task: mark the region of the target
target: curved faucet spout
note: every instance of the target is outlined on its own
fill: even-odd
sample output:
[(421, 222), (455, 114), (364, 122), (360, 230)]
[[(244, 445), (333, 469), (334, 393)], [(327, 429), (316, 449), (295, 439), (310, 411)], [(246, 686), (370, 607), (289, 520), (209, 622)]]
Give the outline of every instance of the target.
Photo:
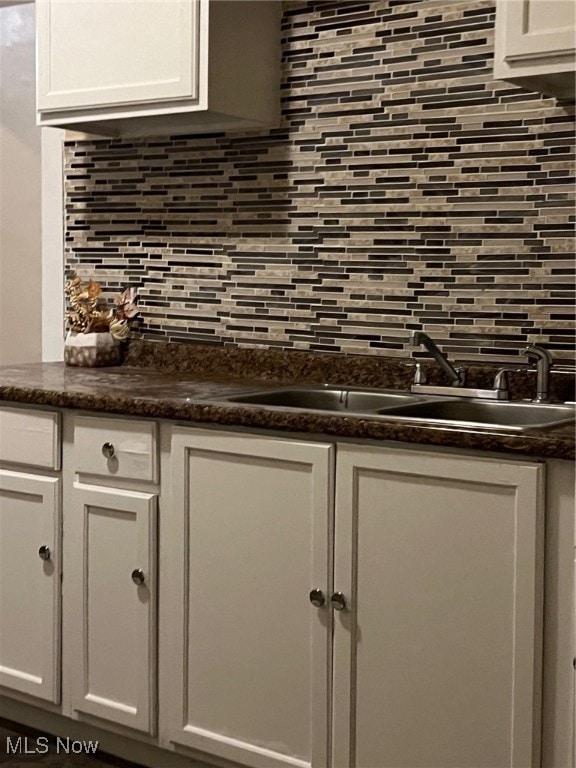
[(528, 345), (524, 351), (529, 360), (535, 360), (537, 369), (537, 392), (535, 402), (539, 402), (544, 403), (549, 402), (550, 374), (550, 370), (552, 365), (552, 358), (549, 352), (545, 349), (537, 345)]
[(432, 339), (426, 333), (419, 331), (412, 331), (410, 341), (412, 345), (417, 346), (422, 345), (433, 357), (452, 382), (453, 386), (463, 386), (464, 382), (464, 378), (463, 374), (454, 368)]

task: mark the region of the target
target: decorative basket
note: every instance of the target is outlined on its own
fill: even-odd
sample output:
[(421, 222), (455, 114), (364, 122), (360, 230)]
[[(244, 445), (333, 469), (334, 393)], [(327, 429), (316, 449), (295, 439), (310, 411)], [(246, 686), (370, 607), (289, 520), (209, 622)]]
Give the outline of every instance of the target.
[(65, 364), (70, 366), (89, 367), (112, 366), (120, 364), (121, 360), (121, 353), (120, 342), (112, 336), (110, 332), (80, 333), (69, 332), (65, 340), (64, 349), (64, 358)]

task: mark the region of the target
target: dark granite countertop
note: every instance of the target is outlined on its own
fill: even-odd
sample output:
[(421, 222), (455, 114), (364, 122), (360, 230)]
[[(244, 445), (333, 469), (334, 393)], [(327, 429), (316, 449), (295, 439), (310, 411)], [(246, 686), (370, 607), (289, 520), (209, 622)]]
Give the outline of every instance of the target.
[[(573, 425), (542, 431), (513, 433), (491, 429), (466, 429), (444, 426), (394, 422), (385, 418), (328, 412), (297, 410), (218, 402), (227, 395), (291, 383), (330, 383), (338, 385), (378, 387), (407, 390), (413, 375), (413, 362), (381, 358), (355, 358), (300, 352), (219, 347), (206, 345), (186, 345), (137, 342), (131, 344), (123, 366), (103, 368), (73, 368), (58, 362), (0, 367), (0, 401), (217, 425), (311, 434), (362, 440), (400, 441), (406, 443), (478, 450), (545, 458), (575, 459), (575, 431)], [(573, 376), (564, 376), (553, 379), (558, 401), (573, 399)], [(529, 370), (520, 373), (511, 383), (512, 397), (519, 398), (533, 383)], [(493, 378), (493, 369), (479, 366), (469, 374), (478, 386)], [(433, 364), (429, 369), (432, 382), (438, 374)]]

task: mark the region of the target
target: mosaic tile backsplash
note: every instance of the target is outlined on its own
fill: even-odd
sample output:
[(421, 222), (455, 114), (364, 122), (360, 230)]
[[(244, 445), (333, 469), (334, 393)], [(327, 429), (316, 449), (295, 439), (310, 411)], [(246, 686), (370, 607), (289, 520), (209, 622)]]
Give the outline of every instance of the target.
[(142, 315), (135, 333), (143, 339), (218, 343), (408, 357), (415, 352), (408, 344), (409, 331), (420, 328), (433, 336), (453, 359), (522, 360), (525, 343), (542, 343), (558, 358), (574, 361), (574, 106), (491, 79), (495, 12), (493, 0), (395, 0), (290, 2), (283, 3), (282, 122), (274, 131), (240, 134), (67, 142), (65, 156), (66, 198), (66, 265), (83, 276), (94, 275), (110, 293), (129, 283), (139, 285)]

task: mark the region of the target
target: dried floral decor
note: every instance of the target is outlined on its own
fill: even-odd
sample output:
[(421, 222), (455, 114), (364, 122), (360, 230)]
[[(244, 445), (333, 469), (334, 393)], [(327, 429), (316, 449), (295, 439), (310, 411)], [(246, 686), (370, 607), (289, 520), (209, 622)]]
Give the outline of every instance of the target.
[(91, 279), (86, 286), (73, 271), (65, 285), (65, 292), (68, 298), (71, 309), (64, 314), (70, 330), (74, 333), (87, 333), (110, 332), (115, 339), (123, 340), (129, 336), (129, 321), (137, 315), (138, 309), (136, 305), (137, 295), (136, 289), (128, 288), (114, 298), (114, 308), (108, 308), (106, 304), (101, 297), (101, 287), (99, 283)]
[(128, 337), (130, 330), (130, 321), (138, 314), (136, 289), (130, 287), (114, 297), (114, 307), (109, 307), (101, 295), (101, 287), (99, 283), (91, 279), (86, 285), (73, 271), (65, 282), (65, 290), (70, 309), (66, 310), (65, 317), (69, 331), (65, 344), (64, 360), (68, 365), (90, 366), (114, 365), (120, 363), (120, 348), (119, 343)]

